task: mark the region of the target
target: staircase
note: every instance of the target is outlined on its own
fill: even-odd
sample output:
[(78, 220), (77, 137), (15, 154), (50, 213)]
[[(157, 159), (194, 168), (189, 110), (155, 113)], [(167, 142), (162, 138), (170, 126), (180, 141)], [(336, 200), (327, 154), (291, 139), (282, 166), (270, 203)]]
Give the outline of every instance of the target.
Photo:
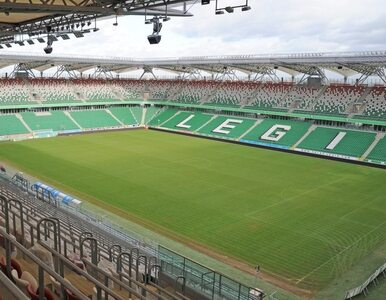
[(33, 132), (32, 131), (28, 124), (27, 124), (19, 113), (17, 113), (16, 116), (26, 128), (29, 132)]
[(142, 111), (142, 115), (140, 125), (143, 126), (145, 125), (145, 121), (147, 110), (147, 109), (145, 106)]
[(317, 127), (316, 125), (311, 125), (311, 126), (306, 133), (302, 136), (300, 140), (298, 140), (296, 144), (291, 147), (291, 151), (292, 150), (298, 147), (298, 145), (300, 145)]
[[(347, 111), (349, 112), (348, 117), (349, 118), (351, 118), (355, 115), (361, 115), (364, 111), (366, 109), (367, 105), (366, 103), (355, 103), (351, 105)], [(355, 109), (356, 104), (361, 106), (357, 109)]]
[(215, 88), (214, 91), (205, 97), (204, 97), (198, 102), (201, 104), (203, 104), (207, 102), (217, 94), (219, 90), (219, 88)]
[(184, 89), (184, 85), (188, 83), (184, 81), (180, 83), (178, 89), (172, 94), (170, 96), (168, 100), (168, 101), (172, 101), (176, 100), (176, 97), (181, 94), (182, 90)]
[(111, 115), (111, 117), (117, 121), (121, 126), (125, 126), (125, 124), (118, 119), (109, 109), (105, 109), (105, 112), (110, 115)]
[(67, 83), (70, 90), (71, 88), (72, 93), (75, 95), (76, 99), (82, 102), (86, 102), (83, 100), (85, 99), (81, 97), (81, 93), (77, 90), (76, 85), (70, 80), (67, 81)]
[(263, 85), (261, 84), (259, 84), (255, 91), (252, 94), (250, 98), (246, 100), (243, 106), (240, 106), (243, 108), (244, 106), (248, 106), (252, 104), (257, 100), (257, 95), (262, 88)]
[(176, 113), (166, 120), (160, 124), (159, 123), (158, 127), (162, 127), (162, 125), (166, 123), (170, 120), (176, 116), (181, 113), (181, 111), (177, 111)]
[(315, 97), (314, 101), (310, 103), (308, 107), (304, 108), (307, 109), (308, 109), (312, 111), (314, 110), (315, 106), (318, 102), (318, 100), (325, 92), (328, 87), (328, 85), (324, 85), (320, 90), (317, 96)]
[(377, 133), (377, 134), (374, 141), (373, 142), (363, 155), (361, 156), (360, 160), (363, 160), (367, 158), (367, 157), (372, 151), (378, 143), (386, 134), (384, 133)]
[(75, 120), (71, 115), (70, 112), (66, 111), (64, 111), (64, 113), (75, 125), (79, 127), (79, 129), (83, 129)]
[(120, 101), (124, 101), (124, 97), (122, 93), (116, 89), (112, 87), (110, 89), (112, 93), (116, 98), (115, 99)]
[(212, 121), (217, 118), (218, 115), (213, 115), (212, 118), (211, 118), (201, 126), (194, 131), (194, 132), (198, 132), (208, 124)]
[(29, 95), (30, 99), (31, 99), (39, 103), (40, 104), (42, 104), (42, 100), (43, 100), (39, 94), (35, 92), (33, 85), (25, 78), (22, 79), (24, 85), (28, 88)]
[[(362, 114), (366, 107), (367, 106), (365, 100), (367, 96), (371, 93), (372, 87), (366, 87), (365, 91), (363, 93), (355, 102), (350, 105), (346, 111), (347, 114), (348, 112), (348, 117), (350, 118), (354, 116), (354, 115), (358, 115)], [(359, 109), (355, 109), (356, 105), (360, 105)]]
[(263, 122), (263, 119), (259, 119), (259, 121), (258, 119), (252, 127), (251, 127), (245, 132), (237, 139), (239, 141), (245, 137), (243, 136), (246, 136), (248, 134), (256, 127), (261, 123)]

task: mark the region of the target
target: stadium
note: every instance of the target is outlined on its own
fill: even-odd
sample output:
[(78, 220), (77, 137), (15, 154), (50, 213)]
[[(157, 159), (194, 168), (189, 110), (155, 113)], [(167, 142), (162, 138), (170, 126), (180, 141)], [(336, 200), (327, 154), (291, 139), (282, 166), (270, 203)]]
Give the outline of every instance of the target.
[[(0, 117), (0, 299), (108, 299), (217, 300), (384, 299), (386, 294), (386, 172), (386, 51), (318, 52), (279, 54), (163, 57), (141, 58), (51, 54), (53, 43), (65, 35), (88, 35), (100, 20), (110, 15), (118, 25), (117, 15), (144, 15), (153, 26), (153, 33), (147, 38), (151, 44), (160, 42), (161, 21), (166, 22), (169, 16), (189, 16), (189, 9), (178, 10), (176, 4), (184, 1), (171, 1), (129, 4), (104, 2), (86, 6), (77, 1), (52, 8), (49, 3), (5, 3), (0, 9), (6, 16), (0, 18), (0, 45), (44, 43), (46, 54), (3, 52), (0, 57)], [(249, 5), (219, 7), (216, 0), (216, 14), (231, 13), (238, 9), (249, 12)], [(64, 18), (73, 8), (75, 21)], [(16, 22), (19, 32), (17, 41), (13, 39)]]

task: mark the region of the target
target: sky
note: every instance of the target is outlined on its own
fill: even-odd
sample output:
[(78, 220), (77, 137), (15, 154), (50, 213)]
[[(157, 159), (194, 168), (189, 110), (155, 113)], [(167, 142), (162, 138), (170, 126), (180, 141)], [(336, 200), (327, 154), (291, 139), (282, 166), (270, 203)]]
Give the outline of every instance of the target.
[[(146, 37), (152, 32), (152, 25), (144, 25), (144, 17), (130, 16), (118, 18), (118, 26), (113, 26), (114, 18), (97, 22), (99, 31), (79, 39), (73, 37), (69, 40), (55, 42), (53, 55), (69, 54), (87, 56), (126, 57), (142, 58), (196, 56), (286, 53), (386, 50), (386, 0), (249, 0), (250, 11), (235, 10), (234, 14), (215, 15), (214, 4), (202, 6), (200, 0), (189, 10), (195, 17), (173, 18), (163, 24), (161, 44), (149, 45)], [(0, 53), (11, 52), (43, 54), (44, 43), (32, 46), (14, 46), (10, 49), (2, 50)], [(218, 0), (225, 5), (230, 3), (241, 4), (246, 0)]]

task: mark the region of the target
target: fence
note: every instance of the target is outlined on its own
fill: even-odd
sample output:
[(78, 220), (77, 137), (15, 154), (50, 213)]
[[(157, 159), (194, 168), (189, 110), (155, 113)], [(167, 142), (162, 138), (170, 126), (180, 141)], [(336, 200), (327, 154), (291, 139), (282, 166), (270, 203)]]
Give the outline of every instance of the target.
[(205, 298), (214, 299), (257, 300), (263, 299), (265, 295), (264, 292), (256, 288), (252, 288), (242, 284), (226, 276), (200, 264), (162, 246), (158, 246), (158, 250), (159, 258), (161, 262), (161, 269), (171, 277), (175, 279), (176, 283), (180, 282), (182, 285), (182, 290), (189, 288), (195, 291), (200, 291)]
[(345, 299), (350, 299), (363, 293), (366, 296), (368, 292), (368, 286), (372, 283), (377, 284), (378, 282), (378, 278), (381, 274), (386, 275), (386, 263), (380, 267), (361, 285), (350, 290), (346, 292), (344, 300)]

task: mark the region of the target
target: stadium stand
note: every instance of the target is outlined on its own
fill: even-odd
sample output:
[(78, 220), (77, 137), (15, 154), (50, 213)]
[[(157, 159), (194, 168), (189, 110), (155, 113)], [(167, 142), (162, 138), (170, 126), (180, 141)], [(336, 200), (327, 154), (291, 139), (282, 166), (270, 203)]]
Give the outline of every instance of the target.
[(200, 80), (187, 81), (175, 80), (124, 80), (78, 79), (74, 80), (60, 79), (1, 79), (0, 84), (1, 90), (0, 101), (1, 105), (26, 105), (59, 104), (68, 105), (95, 102), (143, 101), (145, 95), (148, 94), (148, 101), (172, 101), (184, 104), (204, 104), (215, 107), (243, 107), (249, 109), (284, 112), (291, 112), (342, 117), (352, 114), (357, 118), (385, 120), (386, 92), (385, 87), (379, 86), (374, 87), (342, 85), (333, 84), (319, 88), (314, 88), (285, 82), (281, 83), (265, 82), (265, 83)]
[(329, 85), (326, 89), (324, 93), (319, 97), (317, 102), (313, 108), (314, 113), (325, 115), (324, 114), (338, 115), (339, 116), (348, 114), (347, 110), (352, 103), (358, 101), (365, 90), (364, 86), (335, 85), (334, 85)]
[(377, 144), (367, 157), (367, 161), (368, 160), (376, 162), (386, 162), (386, 137), (383, 137)]
[(85, 110), (83, 111), (74, 111), (70, 112), (71, 117), (83, 128), (95, 128), (112, 127), (116, 127), (120, 126), (119, 122), (104, 110)]
[(14, 114), (12, 115), (0, 115), (0, 135), (9, 135), (24, 134), (29, 133), (28, 129), (25, 127), (18, 117)]
[[(111, 79), (39, 79), (0, 79), (1, 92), (0, 97), (1, 106), (21, 108), (17, 111), (3, 111), (8, 115), (0, 132), (3, 137), (24, 134), (29, 134), (33, 137), (38, 137), (41, 131), (63, 132), (69, 130), (84, 130), (144, 125), (196, 132), (196, 133), (243, 140), (249, 143), (262, 143), (272, 146), (291, 147), (295, 145), (299, 149), (351, 156), (350, 151), (356, 158), (361, 151), (338, 150), (342, 144), (333, 151), (323, 151), (323, 145), (311, 145), (306, 144), (320, 129), (310, 133), (305, 140), (301, 140), (301, 146), (307, 145), (307, 147), (299, 147), (300, 139), (311, 125), (321, 124), (315, 120), (327, 120), (327, 126), (334, 126), (336, 121), (343, 122), (352, 117), (352, 124), (357, 120), (380, 126), (375, 130), (384, 130), (384, 122), (386, 118), (386, 88), (382, 86), (374, 86), (339, 84), (323, 85), (319, 87), (308, 86), (307, 84), (299, 85), (289, 82), (266, 82), (202, 80), (145, 80)], [(270, 114), (281, 115), (285, 118), (292, 117), (314, 119), (306, 122), (290, 121), (279, 121), (286, 126), (291, 126), (291, 130), (278, 141), (269, 142), (261, 140), (264, 131), (276, 121), (269, 120)], [(222, 113), (237, 115), (252, 124), (243, 133), (238, 124), (231, 130), (234, 134), (213, 134), (210, 128), (225, 119), (216, 115)], [(247, 118), (256, 119), (256, 113), (264, 113), (264, 121), (259, 125)], [(369, 152), (379, 150), (370, 148), (363, 159), (376, 161)], [(192, 114), (192, 119), (187, 121), (188, 126), (177, 126)], [(67, 106), (79, 106), (81, 110), (73, 109), (69, 112)], [(57, 107), (62, 106), (62, 110), (50, 110), (50, 105)], [(134, 101), (128, 108), (123, 101)], [(98, 102), (98, 106), (91, 109), (86, 107)], [(195, 112), (184, 112), (184, 105)], [(140, 107), (138, 101), (144, 102)], [(33, 108), (33, 113), (27, 109)], [(44, 109), (39, 105), (45, 105)]]
[(137, 123), (137, 124), (141, 124), (142, 118), (143, 108), (141, 107), (131, 107), (130, 109)]
[(126, 101), (143, 100), (143, 95), (146, 89), (146, 82), (143, 80), (124, 80), (120, 81), (117, 81), (117, 86), (119, 86), (119, 90), (118, 94), (122, 96), (122, 99)]
[(371, 91), (366, 97), (364, 100), (365, 108), (362, 114), (365, 118), (378, 119), (386, 119), (386, 90), (384, 86), (374, 86)]
[(243, 135), (243, 134), (255, 124), (256, 120), (233, 117), (219, 116), (214, 119), (206, 125), (197, 131), (201, 134), (216, 137), (228, 139), (236, 139)]
[(75, 90), (79, 94), (81, 98), (91, 102), (119, 101), (119, 99), (112, 89), (110, 84), (104, 80), (78, 80), (73, 80)]
[(148, 123), (149, 126), (162, 126), (162, 124), (178, 113), (178, 110), (174, 109), (166, 109), (154, 116)]
[(281, 101), (290, 91), (292, 87), (292, 83), (282, 83), (278, 84), (274, 83), (264, 83), (260, 85), (260, 86), (254, 94), (250, 103), (245, 108), (256, 109), (268, 110), (281, 111), (286, 111), (290, 108), (284, 107)]
[(126, 107), (112, 107), (108, 109), (119, 121), (126, 125), (135, 125), (139, 124), (139, 123), (134, 116), (130, 108)]
[(56, 111), (50, 110), (52, 111), (34, 112), (24, 112), (20, 113), (20, 114), (31, 130), (37, 131), (40, 130), (48, 130), (50, 129), (54, 131), (62, 131), (79, 129), (79, 127), (66, 116), (63, 111), (56, 110)]
[(216, 93), (219, 86), (219, 82), (211, 81), (186, 81), (182, 83), (181, 82), (182, 88), (177, 92), (177, 96), (172, 100), (177, 102), (184, 103), (193, 103), (198, 104), (198, 103), (207, 101), (208, 99)]
[[(317, 127), (297, 148), (313, 150), (324, 153), (332, 153), (350, 157), (354, 157), (358, 158), (362, 156), (374, 140), (376, 135), (376, 133), (355, 131), (344, 129), (327, 128), (323, 127)], [(336, 139), (341, 132), (345, 134), (341, 140), (335, 145), (334, 141), (338, 141)]]
[(199, 112), (180, 112), (180, 113), (162, 125), (163, 128), (167, 128), (177, 130), (195, 131), (205, 124), (206, 123), (213, 118), (213, 116), (208, 114), (204, 114)]
[(21, 105), (25, 105), (36, 104), (37, 102), (33, 99), (33, 95), (30, 94), (28, 87), (23, 80), (19, 79), (0, 79), (0, 105), (14, 105), (16, 106)]
[(314, 103), (322, 91), (322, 89), (317, 88), (313, 88), (305, 86), (293, 86), (290, 91), (285, 97), (283, 101), (283, 105), (298, 112), (302, 112), (302, 110), (309, 112), (313, 103)]
[[(300, 139), (307, 131), (310, 128), (311, 124), (310, 122), (297, 121), (283, 120), (269, 119), (265, 119), (242, 138), (246, 141), (254, 143), (260, 143), (266, 145), (278, 145), (290, 147), (296, 144)], [(267, 133), (269, 130), (273, 130), (272, 133), (268, 134)], [(266, 138), (263, 134), (267, 134)]]
[(218, 88), (216, 93), (212, 96), (207, 104), (215, 106), (221, 106), (238, 107), (244, 105), (252, 96), (257, 86), (255, 83), (241, 82), (223, 82)]
[(175, 90), (179, 83), (178, 81), (170, 80), (150, 80), (146, 83), (146, 87), (145, 89), (149, 94), (149, 100), (165, 100), (170, 98), (175, 92)]
[(37, 96), (43, 104), (73, 103), (77, 103), (81, 101), (77, 97), (73, 91), (72, 86), (69, 80), (59, 79), (34, 79), (29, 81), (29, 84), (31, 84), (33, 90), (33, 94)]
[(148, 124), (150, 120), (151, 120), (159, 113), (161, 109), (158, 107), (151, 106), (146, 108), (146, 113), (144, 123), (147, 124)]

